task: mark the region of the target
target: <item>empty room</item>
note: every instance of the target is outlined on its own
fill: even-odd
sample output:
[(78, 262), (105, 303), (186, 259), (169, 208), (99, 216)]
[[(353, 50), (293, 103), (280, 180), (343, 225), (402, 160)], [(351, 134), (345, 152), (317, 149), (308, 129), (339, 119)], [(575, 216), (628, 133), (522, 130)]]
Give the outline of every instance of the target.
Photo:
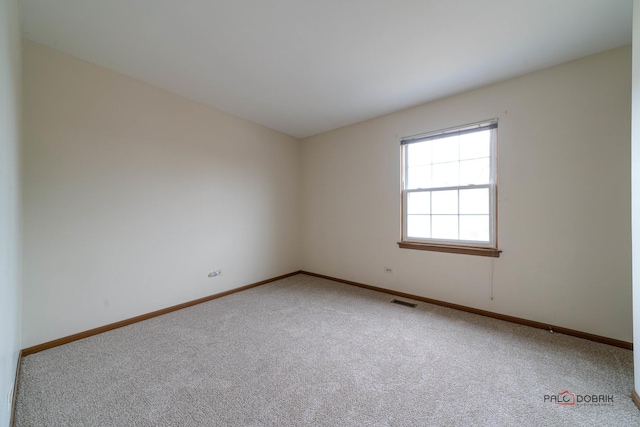
[(196, 1), (0, 0), (0, 426), (106, 426), (267, 425), (271, 426), (640, 425), (640, 373), (634, 371), (634, 335), (640, 338), (640, 177), (640, 0), (500, 0)]

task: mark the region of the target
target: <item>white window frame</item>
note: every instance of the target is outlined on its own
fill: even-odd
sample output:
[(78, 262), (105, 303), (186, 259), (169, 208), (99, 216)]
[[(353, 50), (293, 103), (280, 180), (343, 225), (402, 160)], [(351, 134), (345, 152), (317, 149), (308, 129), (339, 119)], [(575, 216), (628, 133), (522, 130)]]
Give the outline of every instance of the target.
[[(401, 139), (402, 179), (402, 239), (399, 243), (401, 248), (439, 251), (498, 257), (500, 252), (498, 249), (497, 234), (497, 139), (498, 119), (492, 119), (403, 138)], [(420, 188), (408, 189), (408, 162), (409, 150), (406, 149), (410, 144), (481, 131), (491, 130), (490, 149), (490, 162), (489, 183), (441, 187)], [(446, 191), (451, 190), (480, 189), (486, 187), (489, 191), (489, 230), (490, 240), (486, 242), (472, 241), (456, 239), (445, 239), (408, 237), (407, 232), (408, 215), (407, 206), (409, 195), (413, 193)], [(458, 220), (462, 216), (458, 213)]]

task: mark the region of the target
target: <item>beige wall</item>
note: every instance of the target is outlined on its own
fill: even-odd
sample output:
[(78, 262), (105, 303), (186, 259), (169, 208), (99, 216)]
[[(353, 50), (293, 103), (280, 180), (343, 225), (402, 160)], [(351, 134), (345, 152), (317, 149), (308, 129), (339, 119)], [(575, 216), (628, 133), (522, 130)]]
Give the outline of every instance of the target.
[[(299, 141), (295, 139), (24, 40), (24, 165), (24, 202), (25, 244), (23, 348), (39, 343), (302, 268), (306, 270), (624, 340), (631, 341), (630, 134), (631, 54), (628, 46), (407, 110)], [(499, 118), (499, 244), (504, 253), (497, 259), (399, 249), (400, 223), (400, 188), (399, 141), (401, 137), (495, 117)], [(219, 267), (225, 272), (219, 279), (206, 279), (206, 272)], [(393, 274), (384, 274), (385, 265), (393, 269)]]
[[(25, 40), (24, 45), (24, 221), (25, 225), (24, 312), (23, 346), (26, 347), (148, 312), (235, 288), (299, 269), (300, 142), (296, 139), (218, 111)], [(208, 280), (207, 272), (222, 268), (224, 276)]]
[[(633, 302), (634, 342), (640, 342), (640, 0), (634, 0), (633, 19), (633, 41), (632, 46), (633, 50), (632, 77), (632, 138), (631, 142), (632, 150), (632, 204), (633, 256)], [(636, 392), (640, 391), (640, 351), (634, 351), (634, 388)]]
[[(542, 322), (632, 342), (630, 203), (630, 136), (631, 48), (624, 47), (410, 109), (303, 140), (303, 270)], [(499, 247), (504, 251), (499, 259), (399, 249), (396, 243), (400, 237), (400, 137), (498, 117), (499, 121), (498, 163), (499, 213)], [(385, 265), (393, 269), (393, 274), (384, 274)]]
[(0, 0), (0, 425), (8, 425), (11, 417), (10, 405), (16, 371), (16, 366), (21, 345), (20, 331), (21, 327), (21, 291), (20, 280), (21, 270), (20, 169), (19, 165), (20, 119), (21, 45), (17, 0)]

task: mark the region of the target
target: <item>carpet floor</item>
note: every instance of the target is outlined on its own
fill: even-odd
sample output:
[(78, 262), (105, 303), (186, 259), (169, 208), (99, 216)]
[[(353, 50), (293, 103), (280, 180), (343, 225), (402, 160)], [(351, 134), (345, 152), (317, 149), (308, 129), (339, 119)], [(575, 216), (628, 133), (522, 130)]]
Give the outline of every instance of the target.
[[(640, 412), (629, 397), (633, 386), (632, 351), (419, 302), (415, 309), (390, 303), (393, 296), (301, 274), (28, 356), (22, 359), (15, 415), (15, 426), (508, 426), (640, 426)], [(559, 399), (576, 405), (557, 405)]]

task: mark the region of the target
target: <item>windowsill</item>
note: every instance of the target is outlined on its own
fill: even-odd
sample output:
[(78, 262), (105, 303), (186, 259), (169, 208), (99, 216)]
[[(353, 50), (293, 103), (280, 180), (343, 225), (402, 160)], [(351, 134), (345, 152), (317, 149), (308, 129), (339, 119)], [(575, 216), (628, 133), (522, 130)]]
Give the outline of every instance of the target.
[(429, 243), (423, 243), (403, 241), (397, 243), (401, 249), (409, 249), (430, 251), (452, 253), (471, 255), (491, 257), (499, 257), (502, 251), (494, 248), (471, 247), (467, 246), (441, 245)]

